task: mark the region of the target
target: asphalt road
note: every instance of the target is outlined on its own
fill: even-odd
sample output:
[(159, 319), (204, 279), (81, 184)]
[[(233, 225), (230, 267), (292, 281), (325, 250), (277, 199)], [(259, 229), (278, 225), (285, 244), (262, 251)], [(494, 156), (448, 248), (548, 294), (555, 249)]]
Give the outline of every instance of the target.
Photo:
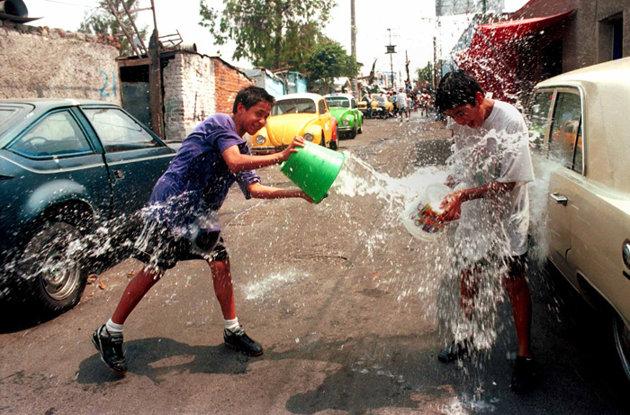
[[(113, 376), (100, 360), (89, 340), (90, 333), (110, 316), (131, 273), (141, 265), (133, 259), (115, 265), (88, 286), (78, 307), (52, 320), (33, 325), (6, 311), (2, 317), (0, 384), (0, 413), (51, 414), (187, 413), (226, 414), (474, 414), (628, 414), (628, 394), (616, 373), (612, 351), (604, 340), (606, 328), (584, 308), (554, 275), (536, 270), (530, 275), (534, 294), (533, 344), (542, 375), (536, 391), (521, 397), (509, 392), (510, 362), (506, 356), (515, 346), (508, 303), (498, 307), (504, 327), (494, 348), (478, 365), (444, 366), (435, 359), (443, 340), (436, 319), (436, 285), (428, 283), (440, 278), (424, 261), (434, 247), (411, 238), (392, 218), (388, 201), (366, 191), (350, 196), (334, 192), (319, 205), (310, 205), (301, 200), (246, 201), (235, 187), (221, 211), (236, 289), (238, 316), (249, 334), (265, 346), (265, 355), (252, 359), (225, 349), (222, 343), (222, 317), (213, 294), (208, 266), (200, 261), (183, 262), (166, 274), (129, 318), (125, 327), (129, 372), (123, 380)], [(448, 131), (417, 117), (403, 124), (393, 120), (369, 120), (357, 139), (341, 141), (341, 148), (395, 179), (409, 175), (422, 165), (442, 162), (448, 154)], [(291, 185), (276, 167), (260, 171), (266, 185), (286, 186)]]

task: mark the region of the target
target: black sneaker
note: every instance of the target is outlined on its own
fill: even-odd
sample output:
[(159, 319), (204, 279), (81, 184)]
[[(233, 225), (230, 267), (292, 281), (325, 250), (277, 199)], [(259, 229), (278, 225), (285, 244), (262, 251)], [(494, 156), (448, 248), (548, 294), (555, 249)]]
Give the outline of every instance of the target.
[(470, 354), (470, 340), (464, 340), (460, 342), (453, 342), (438, 353), (437, 357), (440, 362), (445, 363), (450, 363), (458, 359), (464, 358)]
[(92, 336), (92, 342), (101, 356), (101, 360), (111, 369), (118, 374), (122, 375), (126, 373), (127, 367), (122, 346), (123, 344), (123, 337), (122, 333), (110, 333), (104, 324), (96, 330), (95, 330)]
[(517, 356), (513, 368), (512, 379), (510, 385), (511, 390), (516, 393), (524, 393), (530, 391), (533, 387), (537, 378), (535, 363), (534, 359), (530, 357)]
[(259, 356), (263, 354), (263, 349), (261, 345), (247, 335), (242, 327), (234, 330), (224, 329), (224, 342), (227, 347), (250, 356)]

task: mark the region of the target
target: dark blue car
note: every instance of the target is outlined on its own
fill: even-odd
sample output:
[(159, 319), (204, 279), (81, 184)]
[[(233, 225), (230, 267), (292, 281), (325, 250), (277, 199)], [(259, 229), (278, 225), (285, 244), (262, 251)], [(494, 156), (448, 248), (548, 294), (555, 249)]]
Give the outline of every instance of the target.
[(84, 251), (106, 248), (102, 246), (89, 246), (89, 235), (100, 229), (103, 234), (103, 224), (123, 221), (145, 204), (155, 182), (167, 167), (175, 152), (151, 132), (118, 106), (101, 102), (48, 100), (30, 100), (0, 101), (0, 260), (2, 265), (0, 279), (0, 302), (18, 299), (49, 313), (57, 313), (73, 307), (79, 300), (87, 279), (87, 269)]

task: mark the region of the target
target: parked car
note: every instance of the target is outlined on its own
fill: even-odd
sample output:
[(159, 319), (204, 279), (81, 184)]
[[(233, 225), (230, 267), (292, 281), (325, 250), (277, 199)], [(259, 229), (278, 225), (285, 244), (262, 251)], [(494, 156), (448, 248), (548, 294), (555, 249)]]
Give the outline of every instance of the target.
[(335, 131), (335, 120), (330, 112), (323, 96), (312, 93), (301, 93), (299, 94), (290, 94), (280, 97), (274, 104), (270, 115), (265, 126), (253, 135), (252, 142), (252, 153), (257, 154), (271, 153), (280, 151), (290, 144), (295, 136), (303, 136), (307, 140), (337, 150), (337, 135)]
[(562, 164), (551, 174), (548, 193), (548, 216), (549, 260), (588, 302), (604, 311), (610, 320), (610, 333), (625, 375), (630, 378), (630, 118), (630, 57), (573, 71), (539, 83), (535, 88), (529, 111), (531, 142), (547, 157)]
[(346, 94), (332, 94), (330, 95), (326, 95), (325, 98), (331, 113), (337, 121), (337, 128), (340, 139), (346, 137), (352, 139), (356, 137), (357, 133), (362, 133), (363, 115), (359, 110), (355, 99), (352, 95)]
[(102, 102), (46, 99), (42, 100), (0, 100), (0, 198), (2, 205), (0, 212), (0, 258), (2, 265), (0, 280), (0, 299), (4, 302), (16, 300), (33, 305), (48, 313), (57, 313), (73, 307), (79, 300), (86, 283), (86, 264), (81, 253), (72, 251), (86, 248), (76, 244), (108, 219), (124, 217), (141, 208), (148, 198), (154, 183), (165, 169), (175, 152), (151, 132), (118, 106)]

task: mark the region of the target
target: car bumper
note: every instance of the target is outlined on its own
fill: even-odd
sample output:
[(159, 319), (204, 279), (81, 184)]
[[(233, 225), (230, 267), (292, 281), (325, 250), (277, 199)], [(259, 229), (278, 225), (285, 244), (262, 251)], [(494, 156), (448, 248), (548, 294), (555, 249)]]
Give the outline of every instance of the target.
[(337, 128), (338, 132), (348, 132), (353, 131), (355, 127), (353, 126), (339, 126), (338, 124)]

